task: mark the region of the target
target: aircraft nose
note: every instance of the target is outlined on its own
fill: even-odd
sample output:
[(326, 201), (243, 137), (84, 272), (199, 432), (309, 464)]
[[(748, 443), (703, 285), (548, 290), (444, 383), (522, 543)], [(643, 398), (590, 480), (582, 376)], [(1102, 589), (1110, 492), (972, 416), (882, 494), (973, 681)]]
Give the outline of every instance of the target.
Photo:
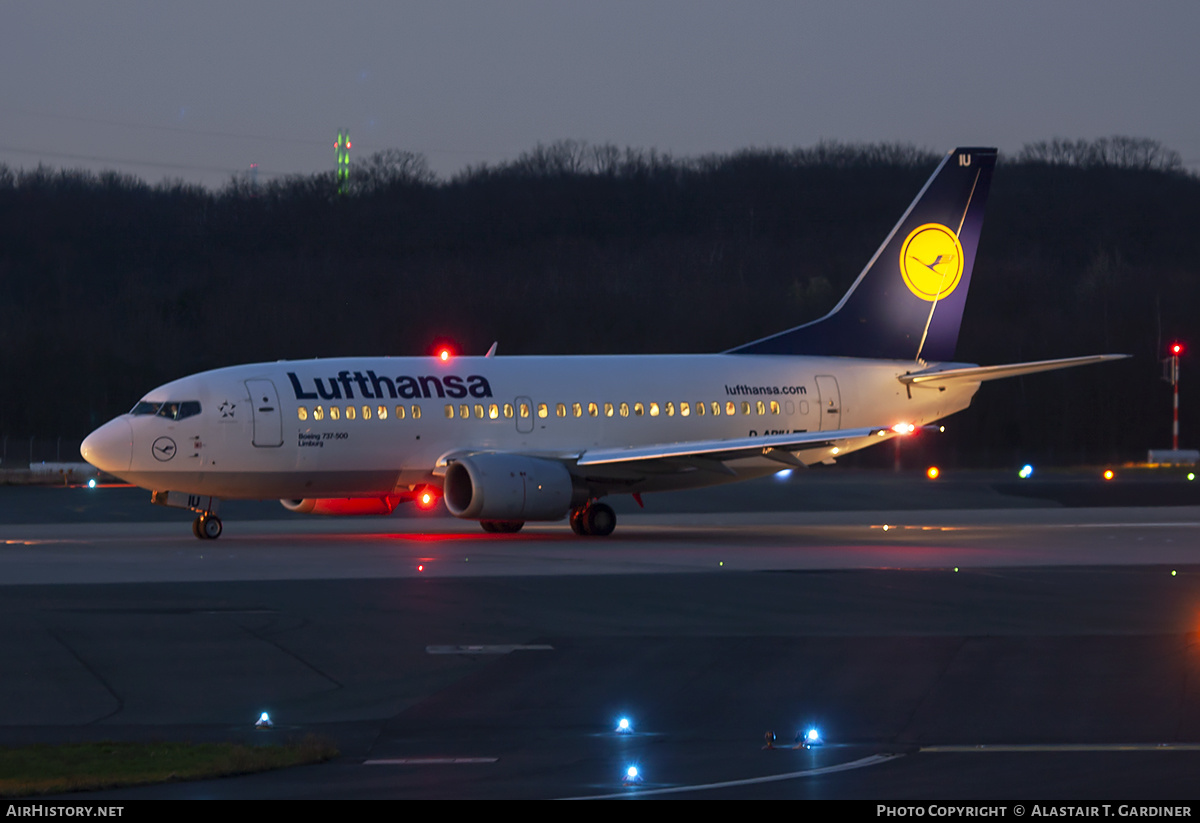
[(132, 450), (132, 427), (127, 419), (117, 418), (105, 424), (86, 437), (81, 445), (80, 451), (83, 458), (89, 463), (102, 471), (113, 473), (128, 470), (131, 464)]

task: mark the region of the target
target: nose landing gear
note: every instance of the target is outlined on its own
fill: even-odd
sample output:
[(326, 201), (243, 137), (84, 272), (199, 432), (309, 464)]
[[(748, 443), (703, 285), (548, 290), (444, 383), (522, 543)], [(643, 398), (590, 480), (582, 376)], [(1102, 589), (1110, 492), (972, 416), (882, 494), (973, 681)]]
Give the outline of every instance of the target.
[(220, 499), (209, 496), (192, 495), (182, 492), (164, 491), (152, 491), (151, 502), (155, 504), (175, 508), (186, 508), (199, 514), (192, 523), (193, 534), (200, 539), (216, 539), (222, 534), (222, 523), (217, 514)]
[(201, 515), (194, 519), (192, 529), (195, 536), (200, 539), (216, 539), (222, 534), (222, 523), (220, 519), (214, 515)]

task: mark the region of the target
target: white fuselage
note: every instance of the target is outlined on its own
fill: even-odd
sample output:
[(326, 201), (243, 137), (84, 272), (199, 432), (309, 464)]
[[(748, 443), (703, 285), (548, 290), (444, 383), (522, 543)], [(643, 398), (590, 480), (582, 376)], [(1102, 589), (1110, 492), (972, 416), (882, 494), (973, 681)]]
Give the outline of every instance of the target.
[[(150, 412), (124, 414), (97, 430), (85, 445), (85, 457), (104, 470), (145, 488), (228, 498), (325, 498), (388, 495), (424, 484), (440, 485), (439, 472), (447, 457), (486, 451), (541, 455), (567, 463), (589, 450), (910, 423), (922, 426), (967, 407), (979, 384), (972, 381), (943, 387), (905, 387), (896, 377), (925, 367), (921, 363), (829, 357), (718, 354), (712, 355), (541, 357), (353, 358), (252, 364), (204, 372), (163, 385), (144, 396), (144, 405), (199, 403), (199, 412), (180, 419)], [(780, 463), (759, 456), (730, 461), (727, 472), (640, 472), (625, 466), (588, 470), (601, 493), (654, 491), (714, 484), (779, 470)], [(882, 441), (883, 437), (863, 437), (795, 452), (804, 463), (814, 463)]]

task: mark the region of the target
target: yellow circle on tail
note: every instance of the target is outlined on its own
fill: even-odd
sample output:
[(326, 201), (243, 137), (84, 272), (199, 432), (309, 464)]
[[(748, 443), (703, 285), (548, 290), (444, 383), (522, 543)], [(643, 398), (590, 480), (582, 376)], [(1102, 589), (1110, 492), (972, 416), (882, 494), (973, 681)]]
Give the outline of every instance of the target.
[(962, 277), (964, 258), (963, 251), (955, 232), (940, 223), (927, 223), (916, 228), (908, 235), (901, 248), (899, 264), (904, 281), (913, 294), (927, 302), (944, 298), (954, 291)]

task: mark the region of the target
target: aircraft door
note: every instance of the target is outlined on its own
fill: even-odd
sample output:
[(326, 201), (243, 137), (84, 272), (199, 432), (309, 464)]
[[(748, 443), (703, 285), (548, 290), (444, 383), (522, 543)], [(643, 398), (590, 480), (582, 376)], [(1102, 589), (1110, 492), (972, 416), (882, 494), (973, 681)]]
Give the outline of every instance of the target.
[(516, 407), (515, 411), (517, 431), (521, 433), (532, 433), (534, 426), (534, 413), (532, 400), (527, 397), (517, 397), (514, 402)]
[(253, 445), (257, 447), (278, 447), (283, 444), (282, 419), (276, 388), (272, 380), (246, 380), (245, 382), (250, 394), (253, 422)]
[(818, 426), (820, 431), (833, 430), (841, 428), (841, 413), (840, 392), (836, 378), (831, 375), (818, 375), (815, 379), (818, 392), (820, 408)]

